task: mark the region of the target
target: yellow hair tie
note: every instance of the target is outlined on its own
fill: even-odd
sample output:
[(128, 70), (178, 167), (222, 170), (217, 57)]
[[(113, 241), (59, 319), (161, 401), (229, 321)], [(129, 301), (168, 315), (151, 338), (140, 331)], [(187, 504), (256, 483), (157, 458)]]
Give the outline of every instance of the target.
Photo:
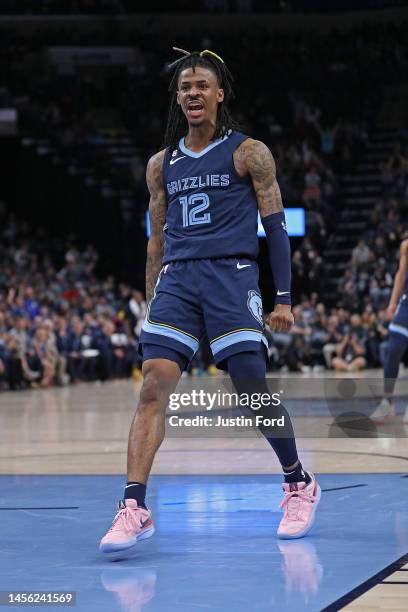
[(224, 63), (224, 61), (219, 55), (214, 52), (210, 50), (207, 49), (200, 52), (200, 56), (202, 57), (205, 55), (211, 55), (221, 62)]

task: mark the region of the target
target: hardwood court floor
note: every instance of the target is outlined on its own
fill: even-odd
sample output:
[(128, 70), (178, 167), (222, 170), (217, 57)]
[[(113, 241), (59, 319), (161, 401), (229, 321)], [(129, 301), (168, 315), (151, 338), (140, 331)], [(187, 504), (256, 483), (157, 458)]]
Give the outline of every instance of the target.
[[(140, 384), (129, 381), (98, 384), (90, 383), (75, 387), (58, 388), (43, 391), (9, 392), (0, 394), (0, 430), (2, 434), (2, 444), (0, 448), (0, 474), (123, 474), (126, 466), (127, 435), (137, 402)], [(407, 470), (408, 454), (407, 431), (399, 421), (392, 428), (380, 427), (369, 437), (359, 437), (358, 429), (347, 433), (329, 431), (328, 426), (333, 419), (327, 412), (317, 408), (319, 387), (323, 395), (322, 374), (318, 379), (305, 375), (291, 378), (293, 394), (298, 394), (300, 388), (305, 396), (299, 414), (293, 418), (302, 461), (308, 468), (319, 473), (367, 472), (378, 473), (401, 472)], [(215, 436), (213, 431), (206, 429), (179, 432), (167, 426), (167, 436), (156, 458), (153, 468), (154, 474), (249, 474), (279, 472), (279, 466), (266, 441), (252, 432), (234, 434), (229, 432), (225, 437)], [(196, 378), (194, 383), (198, 386), (205, 384), (202, 379)], [(375, 379), (374, 373), (370, 370), (370, 379)], [(294, 412), (299, 408), (295, 403)]]
[[(157, 456), (149, 486), (148, 502), (153, 511), (157, 532), (153, 538), (141, 544), (134, 559), (112, 564), (99, 556), (97, 543), (113, 517), (115, 500), (120, 497), (124, 481), (127, 435), (141, 385), (128, 381), (0, 395), (0, 430), (3, 436), (0, 451), (0, 515), (3, 523), (0, 562), (0, 590), (75, 590), (77, 594), (76, 610), (140, 612), (204, 609), (214, 611), (275, 610), (279, 612), (333, 610), (367, 611), (408, 609), (408, 445), (401, 419), (389, 427), (365, 428), (365, 439), (354, 425), (342, 429), (333, 425), (333, 414), (326, 410), (323, 395), (337, 394), (337, 387), (328, 391), (316, 377), (289, 377), (288, 408), (294, 416), (295, 428), (303, 434), (297, 441), (304, 466), (317, 472), (323, 493), (314, 532), (305, 539), (289, 542), (277, 541), (274, 535), (280, 516), (278, 505), (281, 498), (279, 467), (266, 441), (251, 432), (229, 434), (223, 437), (193, 433), (187, 437), (168, 429), (168, 435)], [(355, 391), (359, 401), (370, 407), (373, 398), (364, 389)], [(199, 379), (191, 381), (199, 387), (207, 383)], [(195, 414), (187, 408), (182, 415)]]

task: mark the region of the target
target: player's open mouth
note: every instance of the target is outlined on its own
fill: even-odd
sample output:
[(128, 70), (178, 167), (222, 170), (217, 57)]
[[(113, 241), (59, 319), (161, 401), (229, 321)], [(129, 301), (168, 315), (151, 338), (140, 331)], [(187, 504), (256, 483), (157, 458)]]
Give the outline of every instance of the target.
[(202, 103), (198, 101), (193, 101), (195, 102), (189, 102), (187, 106), (187, 114), (192, 118), (198, 118), (203, 114), (204, 110)]

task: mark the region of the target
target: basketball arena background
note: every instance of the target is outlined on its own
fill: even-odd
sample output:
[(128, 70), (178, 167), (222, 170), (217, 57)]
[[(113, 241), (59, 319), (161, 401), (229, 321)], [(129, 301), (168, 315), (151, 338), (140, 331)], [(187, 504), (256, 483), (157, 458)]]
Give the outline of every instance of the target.
[[(355, 0), (212, 0), (148, 2), (125, 0), (0, 0), (0, 402), (2, 419), (16, 400), (51, 389), (88, 388), (90, 383), (107, 388), (119, 379), (139, 380), (142, 372), (137, 343), (146, 310), (144, 281), (148, 228), (145, 170), (149, 156), (161, 149), (169, 102), (167, 65), (176, 58), (172, 46), (193, 50), (212, 49), (223, 57), (234, 77), (235, 98), (231, 109), (246, 133), (267, 143), (274, 155), (291, 237), (295, 326), (290, 333), (273, 333), (267, 329), (271, 373), (334, 373), (336, 350), (346, 335), (351, 339), (341, 354), (352, 370), (379, 377), (387, 349), (388, 324), (386, 312), (398, 263), (398, 248), (408, 228), (408, 6), (404, 0)], [(264, 237), (260, 236), (260, 280), (266, 313), (273, 309), (273, 287)], [(205, 342), (189, 368), (192, 375), (217, 376)], [(132, 605), (123, 598), (98, 609), (153, 610), (154, 597), (140, 597)], [(255, 605), (246, 609), (290, 609), (276, 606)], [(2, 499), (4, 508), (12, 505), (8, 496)], [(182, 601), (182, 610), (197, 609)], [(207, 609), (234, 609), (221, 604)], [(309, 609), (305, 598), (297, 609)], [(1, 474), (13, 473), (2, 467)]]

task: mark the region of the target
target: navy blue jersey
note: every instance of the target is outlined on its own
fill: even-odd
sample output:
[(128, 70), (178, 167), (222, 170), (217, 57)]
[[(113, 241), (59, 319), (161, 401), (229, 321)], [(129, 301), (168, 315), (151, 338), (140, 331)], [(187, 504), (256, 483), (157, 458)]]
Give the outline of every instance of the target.
[(168, 207), (164, 229), (165, 241), (163, 263), (180, 260), (237, 257), (257, 258), (258, 253), (257, 220), (258, 208), (255, 194), (250, 177), (241, 178), (234, 167), (233, 154), (236, 148), (249, 137), (233, 130), (229, 135), (214, 141), (199, 153), (189, 150), (184, 143), (184, 138), (180, 140), (178, 148), (171, 153), (167, 150), (164, 157), (163, 175)]
[(407, 295), (408, 295), (408, 270), (407, 270), (405, 275), (405, 279), (403, 293)]

